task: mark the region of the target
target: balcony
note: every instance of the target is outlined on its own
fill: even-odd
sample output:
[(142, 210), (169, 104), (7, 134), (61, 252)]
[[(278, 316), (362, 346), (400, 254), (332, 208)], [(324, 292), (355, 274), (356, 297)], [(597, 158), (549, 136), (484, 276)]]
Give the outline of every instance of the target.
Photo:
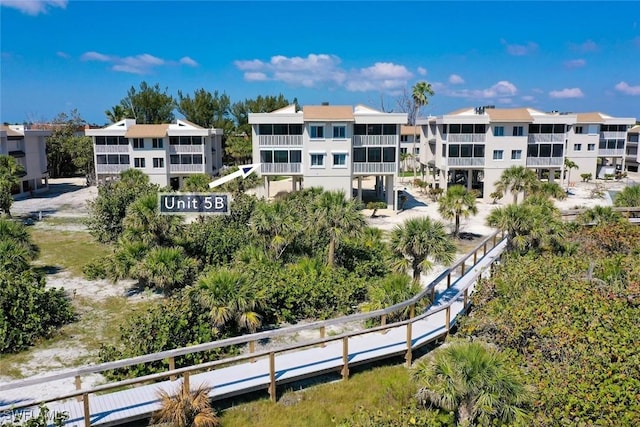
[(638, 155), (638, 148), (636, 147), (628, 147), (626, 154), (626, 158), (629, 159), (636, 159)]
[(301, 163), (262, 163), (260, 174), (301, 174)]
[(561, 166), (563, 163), (563, 157), (527, 157), (526, 165), (535, 167), (546, 166)]
[(353, 163), (353, 173), (362, 174), (386, 174), (395, 173), (397, 169), (396, 162), (390, 162), (388, 163)]
[(126, 170), (130, 169), (130, 164), (96, 164), (96, 170), (97, 174), (118, 174)]
[(555, 133), (557, 134), (547, 133), (544, 134), (540, 133), (534, 134), (528, 134), (528, 143), (556, 142), (560, 142), (564, 143), (566, 139), (566, 133)]
[(458, 166), (456, 167), (463, 166), (467, 167), (478, 166), (484, 166), (485, 162), (485, 157), (472, 157), (470, 158), (448, 158), (447, 161), (448, 166)]
[(95, 151), (95, 153), (99, 154), (104, 153), (128, 153), (129, 151), (129, 146), (127, 145), (94, 145)]
[(602, 131), (604, 132), (600, 132), (600, 139), (626, 139), (627, 137), (627, 132), (613, 131)]
[[(353, 135), (353, 147), (366, 146), (394, 146), (398, 143), (398, 139), (397, 135)], [(416, 145), (420, 144), (417, 141)]]
[(598, 149), (598, 155), (601, 156), (624, 156), (626, 151), (622, 148), (619, 149), (617, 148), (613, 149)]
[(463, 143), (482, 142), (486, 142), (486, 133), (470, 133), (468, 134), (448, 134), (448, 143)]
[(205, 164), (170, 164), (169, 169), (170, 172), (181, 173), (185, 172), (200, 173), (205, 173)]
[(258, 135), (258, 142), (259, 146), (303, 146), (303, 139), (302, 135)]
[(178, 153), (203, 153), (204, 151), (204, 145), (172, 145), (168, 146), (170, 147), (169, 151), (171, 154)]

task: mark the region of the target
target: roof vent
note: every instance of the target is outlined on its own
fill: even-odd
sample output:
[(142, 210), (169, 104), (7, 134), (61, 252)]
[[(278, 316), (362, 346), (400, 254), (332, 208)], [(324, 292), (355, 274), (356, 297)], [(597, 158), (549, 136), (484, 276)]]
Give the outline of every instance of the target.
[(479, 115), (483, 115), (485, 112), (485, 108), (484, 106), (482, 107), (476, 107), (475, 110), (475, 114)]

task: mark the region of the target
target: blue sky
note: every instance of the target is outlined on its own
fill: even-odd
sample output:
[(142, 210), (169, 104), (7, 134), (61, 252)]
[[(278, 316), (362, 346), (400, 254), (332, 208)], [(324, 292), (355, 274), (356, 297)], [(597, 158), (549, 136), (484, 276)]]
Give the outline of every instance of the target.
[(165, 86), (174, 97), (179, 90), (188, 95), (200, 88), (227, 93), (233, 102), (262, 95), (284, 94), (289, 99), (297, 98), (300, 104), (361, 104), (398, 111), (397, 98), (419, 80), (431, 82), (436, 93), (423, 113), (436, 115), (467, 107), (491, 104), (501, 107), (527, 106), (547, 111), (600, 111), (616, 116), (640, 118), (640, 2), (345, 2), (307, 2), (127, 1), (1, 0), (1, 99), (0, 122), (44, 121), (75, 108), (91, 123), (105, 124), (104, 111), (119, 103), (129, 88), (143, 82)]

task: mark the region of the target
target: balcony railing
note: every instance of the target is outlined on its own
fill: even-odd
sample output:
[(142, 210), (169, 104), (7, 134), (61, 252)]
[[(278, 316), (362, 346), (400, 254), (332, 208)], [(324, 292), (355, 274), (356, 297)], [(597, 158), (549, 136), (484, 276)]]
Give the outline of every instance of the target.
[(395, 162), (391, 162), (387, 163), (353, 163), (353, 173), (363, 174), (376, 173), (395, 173), (397, 167)]
[(261, 174), (297, 174), (301, 173), (301, 163), (261, 163)]
[(170, 164), (169, 171), (172, 172), (189, 172), (204, 173), (205, 169), (205, 164)]
[(552, 142), (565, 142), (566, 138), (566, 134), (564, 133), (549, 134), (545, 133), (545, 134), (538, 133), (536, 134), (528, 134), (528, 143)]
[(527, 166), (561, 166), (563, 163), (563, 157), (527, 157)]
[(130, 169), (131, 166), (128, 164), (96, 164), (96, 172), (99, 174), (117, 174), (126, 170)]
[(626, 151), (622, 148), (618, 149), (617, 148), (615, 149), (598, 149), (598, 155), (603, 156), (624, 156)]
[(174, 153), (203, 153), (204, 151), (204, 145), (170, 145), (169, 148), (170, 146), (169, 152), (173, 154)]
[(470, 158), (448, 158), (447, 160), (448, 166), (484, 166), (485, 162), (485, 157), (472, 157)]
[(448, 143), (457, 143), (486, 142), (486, 134), (482, 133), (475, 133), (471, 134), (448, 134)]
[[(381, 146), (396, 145), (398, 142), (398, 137), (395, 135), (353, 135), (353, 146)], [(420, 143), (416, 142), (417, 146)]]
[(613, 131), (602, 131), (604, 132), (600, 132), (600, 139), (626, 139), (627, 135), (627, 132)]
[(637, 158), (638, 153), (638, 149), (636, 148), (632, 149), (631, 149), (626, 152), (626, 157), (629, 158), (633, 158), (633, 159)]
[(95, 151), (97, 153), (128, 153), (129, 151), (129, 146), (127, 145), (94, 145)]
[(303, 138), (302, 135), (258, 135), (258, 142), (259, 146), (302, 146), (303, 142)]

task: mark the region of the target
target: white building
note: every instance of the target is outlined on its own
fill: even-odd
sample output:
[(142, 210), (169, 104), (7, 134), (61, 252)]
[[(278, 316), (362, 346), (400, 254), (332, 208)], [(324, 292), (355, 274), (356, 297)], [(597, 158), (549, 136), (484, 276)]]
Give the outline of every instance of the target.
[(181, 119), (171, 124), (138, 124), (132, 119), (126, 119), (103, 128), (86, 130), (85, 134), (93, 139), (97, 183), (117, 177), (119, 173), (130, 168), (139, 169), (150, 177), (150, 181), (161, 186), (170, 186), (175, 189), (180, 189), (184, 179), (190, 175), (199, 173), (211, 175), (217, 174), (222, 165), (222, 129), (207, 129)]
[(48, 168), (46, 150), (46, 138), (52, 134), (49, 130), (27, 129), (22, 125), (10, 125), (8, 126), (0, 126), (0, 154), (9, 155), (15, 158), (17, 162), (25, 169), (25, 175), (21, 177), (21, 183), (19, 188), (15, 188), (13, 193), (18, 196), (28, 195), (34, 192), (46, 191), (48, 188)]
[(355, 196), (362, 200), (362, 179), (367, 176), (375, 176), (375, 190), (377, 199), (386, 201), (389, 206), (394, 206), (394, 179), (399, 169), (400, 128), (407, 120), (407, 115), (402, 113), (386, 113), (362, 106), (305, 106), (302, 111), (296, 111), (295, 106), (291, 105), (270, 113), (249, 113), (249, 122), (252, 126), (253, 162), (261, 164), (260, 173), (264, 178), (263, 195), (269, 196), (269, 178), (276, 176), (289, 176), (293, 178), (292, 189), (307, 187), (321, 187), (327, 190), (343, 190), (349, 198)]
[(638, 149), (640, 132), (640, 125), (636, 125), (631, 129), (628, 132), (626, 147), (626, 155), (625, 159), (626, 171), (633, 172), (637, 172), (639, 171), (638, 167), (640, 163), (640, 154)]
[(400, 133), (400, 153), (401, 169), (404, 171), (412, 171), (414, 166), (420, 171), (420, 140), (421, 134), (419, 126), (402, 125)]
[(600, 113), (547, 113), (529, 108), (497, 109), (491, 106), (459, 110), (442, 116), (419, 120), (422, 136), (421, 162), (426, 168), (433, 184), (445, 188), (449, 185), (461, 184), (470, 189), (477, 189), (484, 200), (491, 200), (489, 196), (495, 189), (494, 185), (504, 170), (512, 166), (525, 166), (536, 171), (540, 178), (546, 178), (552, 181), (563, 175), (565, 157), (575, 162), (579, 168), (572, 171), (571, 180), (583, 173), (592, 173), (593, 177), (601, 177), (621, 168), (625, 157), (625, 142), (628, 128), (636, 121), (632, 118), (616, 118)]

